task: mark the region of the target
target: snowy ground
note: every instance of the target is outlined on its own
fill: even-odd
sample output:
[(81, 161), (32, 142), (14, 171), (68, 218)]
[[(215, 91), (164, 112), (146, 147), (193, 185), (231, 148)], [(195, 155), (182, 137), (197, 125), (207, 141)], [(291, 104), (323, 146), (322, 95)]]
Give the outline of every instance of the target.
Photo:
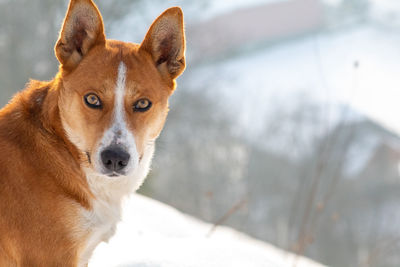
[(217, 267), (227, 266), (232, 267), (238, 266), (243, 267), (285, 267), (303, 267), (321, 267), (323, 266), (308, 259), (295, 256), (270, 245), (253, 239), (227, 227), (218, 227), (214, 233), (209, 237), (206, 237), (212, 226), (181, 213), (166, 205), (139, 195), (135, 195), (127, 201), (124, 210), (123, 222), (118, 226), (117, 233), (108, 244), (103, 243), (97, 248), (89, 265), (91, 267), (111, 267), (115, 266), (134, 267)]

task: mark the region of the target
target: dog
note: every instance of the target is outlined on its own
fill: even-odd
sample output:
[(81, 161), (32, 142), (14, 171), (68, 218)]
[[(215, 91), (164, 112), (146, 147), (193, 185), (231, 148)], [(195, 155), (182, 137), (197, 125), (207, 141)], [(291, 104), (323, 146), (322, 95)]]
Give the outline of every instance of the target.
[(53, 80), (45, 82), (32, 81), (0, 111), (0, 170), (0, 266), (87, 266), (93, 251), (100, 242), (106, 241), (113, 235), (121, 214), (121, 202), (123, 198), (138, 189), (147, 175), (153, 154), (155, 142), (163, 127), (168, 113), (168, 100), (176, 88), (176, 79), (185, 70), (185, 40), (182, 10), (178, 7), (169, 8), (154, 21), (141, 44), (136, 44), (106, 39), (102, 17), (93, 0), (71, 0), (55, 48), (55, 54), (60, 64), (59, 71)]

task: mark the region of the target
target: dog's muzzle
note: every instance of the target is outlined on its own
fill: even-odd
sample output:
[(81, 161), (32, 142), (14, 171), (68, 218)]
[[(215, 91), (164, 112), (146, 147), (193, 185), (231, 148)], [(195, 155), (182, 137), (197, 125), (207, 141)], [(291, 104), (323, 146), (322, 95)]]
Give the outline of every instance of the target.
[(112, 176), (125, 175), (124, 170), (127, 166), (129, 162), (130, 158), (130, 154), (125, 151), (125, 150), (118, 146), (110, 146), (106, 148), (101, 152), (101, 160), (104, 167), (107, 171), (110, 171), (109, 175)]

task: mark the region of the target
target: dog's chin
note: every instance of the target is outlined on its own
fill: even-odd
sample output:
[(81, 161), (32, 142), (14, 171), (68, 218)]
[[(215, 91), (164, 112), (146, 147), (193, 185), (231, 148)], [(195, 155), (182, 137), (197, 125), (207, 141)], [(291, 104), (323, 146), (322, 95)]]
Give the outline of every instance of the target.
[(118, 178), (125, 177), (128, 175), (125, 173), (121, 173), (113, 172), (111, 173), (105, 173), (101, 174), (109, 177), (112, 178)]
[(86, 172), (91, 174), (92, 175), (109, 179), (119, 179), (124, 178), (130, 176), (131, 172), (114, 172), (100, 168), (96, 168), (95, 166), (91, 166), (87, 168), (86, 167)]
[(108, 178), (113, 179), (123, 178), (129, 176), (130, 172), (112, 172), (104, 170), (99, 170), (101, 171), (95, 170), (93, 171), (99, 175), (99, 176), (103, 176)]

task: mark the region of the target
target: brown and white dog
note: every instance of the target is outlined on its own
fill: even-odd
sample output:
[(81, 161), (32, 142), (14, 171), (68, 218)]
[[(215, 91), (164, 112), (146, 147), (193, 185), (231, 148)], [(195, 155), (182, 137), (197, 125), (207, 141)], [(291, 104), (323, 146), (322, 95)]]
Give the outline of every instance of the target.
[(59, 72), (53, 80), (48, 82), (33, 81), (12, 99), (10, 103), (0, 111), (0, 222), (0, 266), (86, 266), (93, 251), (100, 242), (108, 240), (113, 234), (121, 213), (121, 200), (140, 186), (148, 172), (154, 149), (154, 143), (163, 127), (168, 111), (168, 99), (175, 89), (175, 80), (185, 69), (185, 42), (182, 10), (176, 7), (168, 9), (154, 21), (141, 45), (105, 39), (102, 17), (92, 0), (71, 0), (55, 50), (60, 65)]

